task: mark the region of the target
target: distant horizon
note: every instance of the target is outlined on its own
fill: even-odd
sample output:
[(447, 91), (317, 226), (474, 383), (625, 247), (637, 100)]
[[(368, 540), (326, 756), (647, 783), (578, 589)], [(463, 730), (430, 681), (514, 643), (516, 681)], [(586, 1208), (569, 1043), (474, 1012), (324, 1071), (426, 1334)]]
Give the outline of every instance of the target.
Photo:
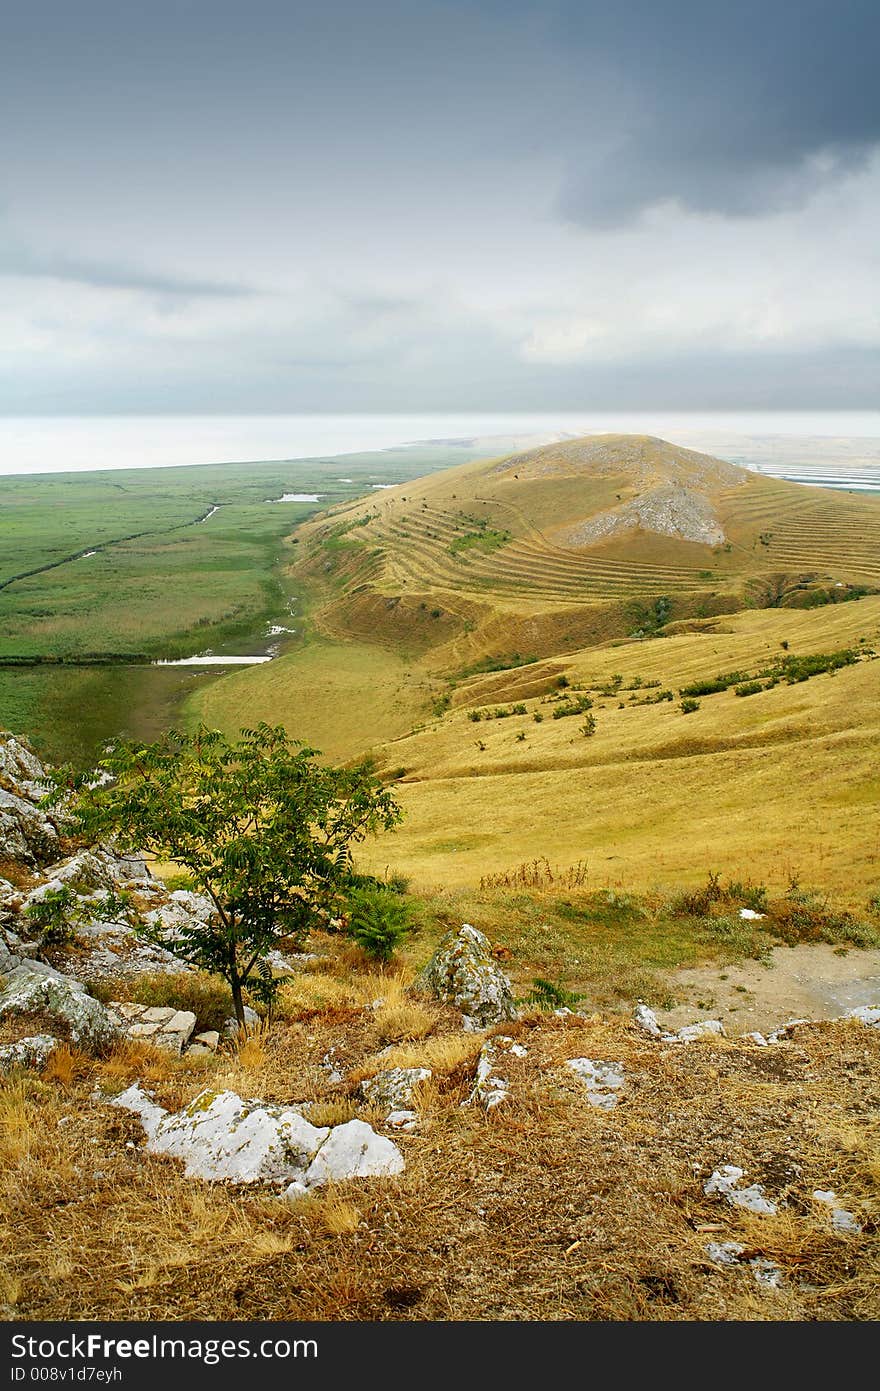
[(802, 411), (761, 411), (445, 412), (429, 413), (337, 412), (183, 413), (145, 414), (117, 413), (0, 415), (0, 476), (50, 474), (145, 468), (211, 466), (336, 457), (446, 442), (503, 439), (513, 448), (525, 447), (539, 438), (575, 434), (630, 433), (655, 435), (706, 452), (723, 449), (724, 442), (787, 439), (880, 440), (880, 411), (824, 410)]

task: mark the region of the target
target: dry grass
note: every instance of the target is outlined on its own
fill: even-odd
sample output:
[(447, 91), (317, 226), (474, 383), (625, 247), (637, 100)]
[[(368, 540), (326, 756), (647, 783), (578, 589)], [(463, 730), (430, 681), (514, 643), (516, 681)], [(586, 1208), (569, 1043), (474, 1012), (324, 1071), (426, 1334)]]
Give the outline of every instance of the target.
[[(397, 1179), (347, 1184), (287, 1206), (269, 1193), (186, 1181), (177, 1162), (146, 1156), (137, 1120), (89, 1099), (95, 1082), (123, 1066), (119, 1057), (69, 1081), (11, 1077), (0, 1086), (0, 1254), (5, 1272), (0, 1292), (8, 1318), (448, 1319), (707, 1320), (873, 1319), (880, 1315), (878, 1221), (880, 1131), (864, 1117), (880, 1103), (880, 1033), (843, 1024), (813, 1026), (769, 1051), (724, 1042), (663, 1050), (625, 1023), (598, 1017), (531, 1020), (512, 1027), (529, 1055), (507, 1061), (512, 1100), (491, 1114), (459, 1105), (470, 1085), (478, 1036), (428, 1037), (411, 1057), (396, 1050), (381, 1062), (425, 1062), (438, 1074), (420, 1099), (424, 1119), (419, 1133), (397, 1137), (408, 1167)], [(279, 1023), (266, 1039), (266, 1070), (251, 1074), (249, 1094), (273, 1093), (284, 1062), (287, 1100), (296, 1100), (301, 1061), (325, 1044), (294, 1021)], [(782, 1205), (776, 1218), (759, 1219), (703, 1195), (702, 1185), (714, 1166), (737, 1162)], [(577, 1055), (620, 1060), (627, 1076), (621, 1103), (612, 1113), (593, 1110), (564, 1060)], [(782, 1268), (781, 1289), (760, 1291), (747, 1264), (723, 1271), (705, 1253), (709, 1240), (734, 1240)], [(865, 1226), (861, 1236), (840, 1236), (811, 1193), (829, 1186)], [(165, 1087), (186, 1093), (199, 1084), (179, 1063), (165, 1057)], [(227, 1057), (215, 1064), (215, 1078), (238, 1065)], [(370, 1034), (364, 1024), (357, 1047), (367, 1050)]]

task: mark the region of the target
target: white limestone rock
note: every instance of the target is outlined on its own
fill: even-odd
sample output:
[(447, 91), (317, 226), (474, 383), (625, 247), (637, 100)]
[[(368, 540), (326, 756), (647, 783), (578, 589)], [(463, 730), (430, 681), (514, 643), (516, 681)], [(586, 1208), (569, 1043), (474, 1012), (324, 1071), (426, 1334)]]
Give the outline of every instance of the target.
[(766, 1215), (776, 1215), (779, 1205), (766, 1197), (763, 1187), (757, 1183), (744, 1188), (737, 1187), (744, 1176), (744, 1172), (739, 1166), (726, 1165), (714, 1171), (704, 1185), (704, 1193), (708, 1196), (717, 1195), (724, 1198), (731, 1206), (739, 1207), (757, 1214)]
[(507, 1101), (510, 1089), (510, 1081), (504, 1069), (504, 1056), (522, 1058), (528, 1055), (527, 1050), (507, 1035), (498, 1035), (486, 1041), (481, 1050), (478, 1059), (473, 1090), (464, 1104), (480, 1103), (487, 1112)]
[(640, 1001), (634, 1009), (633, 1014), (634, 1021), (638, 1027), (650, 1036), (659, 1040), (662, 1036), (662, 1031), (654, 1011)]
[(187, 1177), (244, 1184), (285, 1182), (287, 1197), (300, 1196), (325, 1182), (397, 1174), (404, 1169), (404, 1158), (392, 1140), (376, 1134), (366, 1122), (353, 1120), (333, 1128), (312, 1126), (298, 1110), (243, 1099), (232, 1091), (204, 1091), (178, 1113), (169, 1113), (157, 1104), (136, 1084), (110, 1103), (139, 1116), (147, 1137), (147, 1152), (182, 1159)]
[(19, 1039), (17, 1042), (0, 1047), (0, 1074), (6, 1074), (16, 1068), (24, 1068), (40, 1070), (45, 1066), (52, 1053), (58, 1045), (59, 1041), (56, 1037), (46, 1034), (39, 1034)]
[(137, 1084), (116, 1098), (112, 1104), (139, 1114), (147, 1136), (147, 1150), (154, 1154), (163, 1154), (183, 1160), (187, 1177), (247, 1183), (287, 1180), (303, 1174), (330, 1130), (312, 1126), (297, 1110), (244, 1100), (232, 1091), (204, 1091), (179, 1113), (169, 1113), (151, 1101)]
[(110, 1001), (107, 1006), (107, 1010), (120, 1032), (128, 1038), (145, 1041), (156, 1047), (180, 1055), (191, 1039), (196, 1023), (196, 1015), (192, 1012), (169, 1007), (149, 1006), (133, 1002)]
[(746, 1248), (737, 1242), (730, 1240), (722, 1242), (709, 1242), (705, 1248), (707, 1255), (716, 1264), (728, 1267), (737, 1266)]
[(685, 1026), (678, 1030), (676, 1037), (680, 1042), (689, 1043), (712, 1037), (723, 1037), (726, 1033), (722, 1021), (709, 1019), (696, 1022), (690, 1025)]
[(302, 1180), (308, 1189), (328, 1182), (370, 1177), (391, 1176), (401, 1173), (404, 1168), (404, 1159), (396, 1145), (386, 1137), (376, 1134), (370, 1125), (355, 1118), (333, 1128), (318, 1150)]
[(8, 977), (6, 986), (0, 995), (0, 1017), (21, 1016), (37, 1013), (46, 1015), (61, 1024), (73, 1043), (89, 1051), (94, 1051), (109, 1044), (117, 1036), (114, 1022), (107, 1010), (77, 981), (57, 973), (32, 969), (41, 963), (22, 962), (18, 970)]
[[(239, 1023), (234, 1015), (226, 1018), (220, 1035), (227, 1040), (233, 1040), (237, 1038), (239, 1033)], [(261, 1021), (258, 1013), (251, 1006), (244, 1005), (245, 1029), (250, 1030), (258, 1027)]]
[(589, 1103), (598, 1109), (606, 1110), (615, 1109), (619, 1099), (618, 1093), (624, 1084), (624, 1070), (621, 1062), (598, 1061), (582, 1057), (566, 1061), (567, 1065), (581, 1080), (585, 1086)]
[(463, 1012), (466, 1028), (477, 1030), (517, 1017), (510, 983), (493, 958), (490, 944), (485, 935), (469, 924), (464, 924), (460, 929), (451, 931), (442, 938), (435, 953), (422, 973), (421, 983), (438, 998), (454, 1005)]
[(361, 1084), (360, 1091), (366, 1102), (391, 1112), (411, 1109), (415, 1087), (432, 1076), (431, 1069), (419, 1067), (416, 1068), (393, 1068), (382, 1071)]
[(836, 1195), (833, 1190), (818, 1190), (813, 1191), (813, 1199), (831, 1209), (831, 1224), (834, 1231), (844, 1234), (853, 1235), (861, 1234), (863, 1230), (862, 1226), (852, 1213), (838, 1205)]

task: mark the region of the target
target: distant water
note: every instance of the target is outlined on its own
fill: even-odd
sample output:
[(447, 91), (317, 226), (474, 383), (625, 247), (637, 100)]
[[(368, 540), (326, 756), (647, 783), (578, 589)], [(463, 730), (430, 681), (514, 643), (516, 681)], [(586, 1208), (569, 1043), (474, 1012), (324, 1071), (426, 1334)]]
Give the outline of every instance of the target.
[[(572, 435), (612, 432), (652, 434), (780, 475), (788, 467), (813, 476), (823, 468), (828, 480), (845, 471), (856, 486), (880, 486), (880, 412), (751, 412), (703, 413), (673, 412), (491, 413), (222, 416), (0, 417), (0, 475), (333, 457), (423, 442), (437, 443), (499, 436), (510, 449)], [(797, 442), (810, 440), (806, 455)]]

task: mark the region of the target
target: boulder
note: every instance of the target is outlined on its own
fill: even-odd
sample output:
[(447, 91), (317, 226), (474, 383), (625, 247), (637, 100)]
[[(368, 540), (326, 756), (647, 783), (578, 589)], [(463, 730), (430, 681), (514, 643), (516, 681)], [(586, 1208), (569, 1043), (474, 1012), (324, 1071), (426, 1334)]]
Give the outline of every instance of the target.
[(41, 963), (21, 959), (5, 978), (5, 985), (0, 995), (0, 1018), (12, 1016), (45, 1015), (63, 1027), (63, 1031), (74, 1044), (88, 1051), (94, 1051), (111, 1043), (116, 1036), (115, 1024), (99, 1001), (89, 994), (80, 982), (64, 976)]
[(470, 924), (465, 924), (457, 931), (453, 930), (444, 936), (422, 974), (420, 983), (438, 998), (459, 1008), (464, 1016), (465, 1027), (477, 1030), (517, 1017), (510, 983), (493, 958), (490, 943), (484, 935)]

